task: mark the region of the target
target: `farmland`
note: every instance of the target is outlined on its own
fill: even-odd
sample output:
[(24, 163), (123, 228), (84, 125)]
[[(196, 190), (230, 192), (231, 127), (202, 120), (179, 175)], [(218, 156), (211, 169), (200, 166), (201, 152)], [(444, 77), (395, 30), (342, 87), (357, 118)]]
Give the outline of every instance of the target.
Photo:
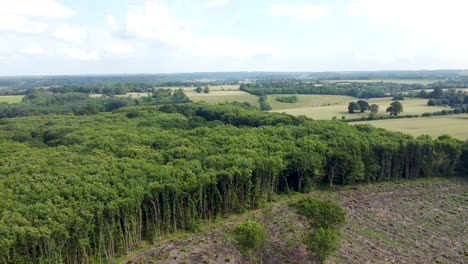
[[(319, 120), (330, 120), (335, 116), (339, 118), (344, 115), (347, 119), (365, 117), (369, 115), (369, 112), (349, 114), (348, 111), (348, 102), (359, 100), (351, 97), (351, 100), (339, 104), (315, 107), (307, 107), (277, 110), (273, 110), (273, 112), (284, 112), (295, 116), (302, 115)], [(437, 107), (427, 106), (427, 99), (406, 99), (406, 100), (400, 102), (402, 103), (404, 110), (403, 114), (408, 115), (419, 115), (428, 112), (439, 111), (450, 108), (444, 107)], [(379, 115), (388, 115), (385, 110), (391, 102), (392, 97), (387, 97), (385, 98), (375, 98), (368, 100), (368, 104), (375, 104), (379, 105)], [(316, 100), (321, 101), (322, 95), (316, 95)]]
[[(437, 262), (463, 263), (467, 258), (466, 242), (468, 238), (465, 221), (468, 216), (467, 193), (468, 181), (459, 179), (429, 179), (421, 180), (346, 187), (338, 188), (332, 191), (315, 191), (307, 195), (338, 201), (348, 213), (348, 223), (345, 227), (339, 250), (332, 256), (331, 263), (358, 263), (387, 261), (395, 263), (432, 263)], [(233, 216), (206, 226), (197, 233), (183, 233), (163, 237), (150, 247), (136, 255), (121, 259), (115, 263), (151, 263), (155, 261), (159, 263), (187, 263), (198, 262), (219, 263), (247, 263), (248, 259), (238, 252), (229, 232), (236, 223), (251, 219), (264, 223), (271, 236), (271, 243), (264, 256), (264, 263), (310, 263), (305, 248), (300, 242), (305, 229), (302, 219), (288, 206), (289, 202), (296, 200), (305, 195), (278, 195), (278, 200), (262, 209)]]
[(338, 83), (342, 83), (361, 82), (365, 83), (370, 82), (386, 82), (390, 83), (409, 84), (422, 84), (426, 85), (431, 83), (436, 82), (436, 80), (424, 79), (371, 79), (367, 80), (327, 80), (323, 82)]
[(0, 103), (6, 102), (7, 103), (17, 103), (21, 102), (21, 101), (23, 97), (24, 96), (0, 96)]
[(403, 132), (415, 136), (426, 134), (436, 137), (445, 134), (447, 134), (462, 140), (468, 139), (468, 114), (463, 114), (461, 115), (455, 115), (439, 116), (404, 119), (391, 119), (383, 120), (365, 121), (353, 123), (351, 124), (370, 124), (377, 127), (395, 131)]

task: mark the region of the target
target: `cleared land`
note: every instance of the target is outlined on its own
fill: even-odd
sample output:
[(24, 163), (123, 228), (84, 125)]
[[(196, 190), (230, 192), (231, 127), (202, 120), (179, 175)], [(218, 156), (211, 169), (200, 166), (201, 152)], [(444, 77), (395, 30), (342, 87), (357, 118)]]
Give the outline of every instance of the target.
[(450, 135), (461, 140), (465, 140), (468, 139), (468, 114), (460, 114), (458, 115), (451, 115), (427, 117), (404, 119), (394, 119), (380, 120), (357, 122), (350, 124), (370, 124), (377, 127), (394, 131), (398, 131), (417, 136), (425, 134), (435, 137), (445, 134)]
[[(331, 259), (331, 263), (466, 263), (468, 256), (467, 242), (468, 238), (468, 179), (425, 179), (421, 180), (345, 187), (327, 191), (315, 191), (308, 195), (338, 201), (348, 213), (348, 222), (345, 227), (338, 252)], [(248, 258), (240, 254), (232, 239), (231, 230), (235, 224), (252, 218), (263, 223), (271, 236), (271, 242), (263, 257), (263, 263), (310, 263), (307, 252), (301, 241), (306, 229), (302, 220), (288, 204), (307, 195), (297, 194), (278, 197), (278, 201), (269, 205), (271, 209), (250, 211), (242, 215), (235, 215), (204, 226), (196, 233), (185, 232), (164, 236), (153, 245), (128, 258), (116, 260), (117, 263), (249, 263)]]
[(23, 96), (22, 95), (20, 96), (0, 96), (0, 103), (6, 102), (7, 103), (20, 103), (22, 100)]
[[(293, 109), (302, 108), (314, 107), (334, 105), (341, 104), (347, 104), (348, 102), (356, 100), (356, 99), (350, 96), (325, 95), (312, 95), (290, 94), (271, 94), (273, 95), (268, 95), (267, 100), (271, 106), (273, 110)], [(298, 98), (298, 102), (294, 103), (284, 103), (276, 101), (276, 97), (286, 97), (289, 96), (295, 96)]]
[[(316, 107), (307, 107), (290, 109), (280, 110), (272, 110), (275, 112), (284, 112), (295, 116), (302, 115), (319, 120), (331, 120), (335, 115), (338, 119), (344, 116), (348, 119), (365, 117), (369, 115), (370, 112), (349, 114), (348, 111), (348, 103), (352, 101), (356, 101), (360, 99), (350, 97), (352, 99), (342, 104)], [(414, 115), (419, 115), (428, 112), (433, 112), (450, 109), (449, 107), (431, 106), (427, 106), (427, 99), (406, 99), (401, 101), (404, 111), (402, 114), (407, 115), (409, 114)], [(389, 115), (384, 111), (389, 107), (392, 97), (386, 97), (384, 98), (376, 98), (368, 100), (368, 104), (375, 104), (379, 105), (379, 111), (378, 115)]]

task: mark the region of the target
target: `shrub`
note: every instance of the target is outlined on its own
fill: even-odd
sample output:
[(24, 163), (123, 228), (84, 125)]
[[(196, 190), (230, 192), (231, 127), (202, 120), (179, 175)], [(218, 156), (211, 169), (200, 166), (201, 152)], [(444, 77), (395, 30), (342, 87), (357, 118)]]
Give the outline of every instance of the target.
[(338, 236), (339, 234), (337, 230), (330, 228), (320, 228), (306, 235), (304, 239), (304, 242), (311, 255), (318, 263), (322, 263), (338, 249)]
[(305, 216), (311, 227), (316, 229), (321, 228), (338, 228), (345, 224), (346, 220), (346, 214), (344, 210), (336, 203), (331, 201), (322, 201), (311, 198), (306, 198), (301, 200), (295, 204), (299, 214)]
[(243, 252), (248, 254), (252, 261), (254, 255), (261, 255), (269, 240), (269, 235), (261, 224), (255, 221), (246, 221), (248, 222), (238, 224), (234, 227), (233, 232), (234, 238), (236, 242), (240, 248)]

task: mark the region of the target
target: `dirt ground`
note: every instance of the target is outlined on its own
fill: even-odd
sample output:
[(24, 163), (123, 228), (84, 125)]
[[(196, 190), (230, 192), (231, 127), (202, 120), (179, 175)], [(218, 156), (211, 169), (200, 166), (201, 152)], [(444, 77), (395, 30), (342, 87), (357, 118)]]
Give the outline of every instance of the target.
[[(344, 228), (339, 249), (327, 263), (468, 263), (468, 179), (457, 179), (447, 180), (435, 179), (431, 180), (407, 181), (395, 183), (385, 183), (313, 192), (307, 195), (338, 201), (348, 213), (348, 222)], [(153, 246), (125, 259), (122, 263), (132, 264), (141, 263), (249, 263), (249, 258), (240, 253), (232, 239), (231, 230), (235, 224), (250, 219), (254, 219), (264, 224), (271, 236), (269, 246), (262, 256), (263, 263), (312, 263), (305, 248), (302, 244), (302, 237), (306, 230), (302, 220), (288, 204), (293, 201), (301, 198), (305, 195), (297, 195), (279, 196), (277, 201), (262, 209), (247, 212), (241, 215), (235, 215), (207, 225), (197, 233), (184, 233), (169, 235), (156, 242)]]

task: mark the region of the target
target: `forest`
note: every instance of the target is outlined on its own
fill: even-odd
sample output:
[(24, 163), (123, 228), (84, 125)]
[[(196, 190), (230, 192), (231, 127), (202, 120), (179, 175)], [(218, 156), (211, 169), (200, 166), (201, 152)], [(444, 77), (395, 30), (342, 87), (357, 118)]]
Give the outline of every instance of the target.
[[(86, 94), (69, 93), (52, 95), (41, 92), (26, 96), (21, 106), (27, 105), (27, 116), (0, 119), (0, 262), (7, 263), (78, 263), (108, 262), (139, 247), (143, 241), (153, 241), (162, 234), (191, 228), (198, 219), (211, 219), (260, 207), (279, 193), (307, 192), (322, 184), (329, 186), (460, 175), (466, 175), (468, 168), (468, 144), (445, 135), (435, 139), (429, 136), (413, 137), (402, 133), (390, 132), (367, 125), (351, 126), (339, 121), (315, 121), (302, 116), (298, 117), (283, 114), (262, 112), (243, 104), (210, 105), (203, 103), (191, 103), (181, 90), (157, 89), (150, 97), (142, 99), (101, 98), (89, 99)], [(86, 102), (78, 112), (70, 105), (78, 105), (80, 101)], [(128, 104), (113, 106), (114, 100), (121, 100)]]

